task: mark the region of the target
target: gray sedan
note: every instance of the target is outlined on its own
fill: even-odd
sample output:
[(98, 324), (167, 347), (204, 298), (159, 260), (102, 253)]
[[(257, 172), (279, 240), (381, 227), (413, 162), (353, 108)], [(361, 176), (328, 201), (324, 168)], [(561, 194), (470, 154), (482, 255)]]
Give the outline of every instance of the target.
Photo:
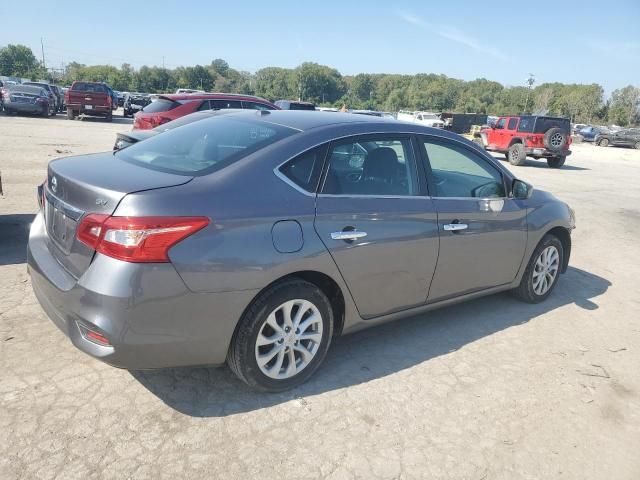
[(240, 379), (259, 390), (276, 391), (292, 388), (309, 378), (322, 362), (334, 336), (484, 295), (509, 290), (527, 303), (546, 300), (569, 263), (573, 211), (564, 203), (518, 179), (472, 143), (446, 131), (374, 117), (347, 114), (286, 111), (244, 112), (214, 116), (167, 131), (119, 151), (54, 160), (49, 164), (46, 182), (39, 189), (40, 211), (32, 225), (28, 247), (28, 263), (35, 294), (48, 315), (79, 349), (112, 365), (132, 369), (227, 363)]

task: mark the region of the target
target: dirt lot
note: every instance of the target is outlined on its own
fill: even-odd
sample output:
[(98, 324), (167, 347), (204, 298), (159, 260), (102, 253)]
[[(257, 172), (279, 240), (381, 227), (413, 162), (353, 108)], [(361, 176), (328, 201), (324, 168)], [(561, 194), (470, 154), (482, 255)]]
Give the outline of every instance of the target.
[(5, 193), (0, 205), (0, 479), (95, 478), (316, 478), (569, 479), (640, 479), (640, 219), (640, 151), (577, 145), (563, 170), (549, 170), (544, 163), (531, 161), (516, 171), (523, 178), (569, 202), (576, 211), (577, 223), (570, 269), (546, 304), (524, 305), (504, 293), (345, 337), (335, 342), (323, 367), (310, 382), (293, 392), (271, 395), (253, 393), (224, 369), (182, 369), (142, 373), (113, 369), (77, 351), (45, 316), (33, 296), (25, 266), (26, 231), (36, 208), (35, 186), (43, 181), (46, 163), (54, 157), (111, 149), (117, 131), (130, 129), (129, 122), (108, 124), (102, 121), (0, 117), (0, 163)]

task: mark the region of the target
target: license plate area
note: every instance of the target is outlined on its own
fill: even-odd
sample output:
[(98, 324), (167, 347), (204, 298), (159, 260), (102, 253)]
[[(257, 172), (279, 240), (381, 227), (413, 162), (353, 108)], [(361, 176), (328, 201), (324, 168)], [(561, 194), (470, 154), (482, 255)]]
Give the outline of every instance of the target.
[(46, 201), (44, 207), (44, 215), (47, 232), (51, 239), (65, 254), (69, 254), (73, 243), (78, 222), (81, 217), (83, 212), (68, 205), (47, 192), (46, 195)]
[(87, 110), (91, 110), (93, 109), (93, 105), (85, 105), (84, 109), (85, 108)]

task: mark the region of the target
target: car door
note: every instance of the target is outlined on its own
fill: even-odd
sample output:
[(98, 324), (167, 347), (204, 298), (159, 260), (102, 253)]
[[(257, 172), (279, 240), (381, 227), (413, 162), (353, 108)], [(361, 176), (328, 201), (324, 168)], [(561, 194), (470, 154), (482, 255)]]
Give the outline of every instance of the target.
[(500, 169), (487, 158), (461, 142), (433, 137), (423, 136), (420, 142), (426, 162), (429, 189), (437, 212), (440, 240), (439, 258), (427, 302), (433, 302), (506, 284), (514, 280), (522, 261), (526, 245), (527, 235), (526, 210), (521, 201), (507, 197), (504, 177)]
[(416, 145), (408, 135), (377, 134), (368, 136), (350, 137), (334, 143), (328, 149), (324, 180), (317, 196), (315, 226), (316, 232), (332, 256), (353, 298), (359, 312), (363, 318), (370, 318), (425, 304), (437, 260), (439, 243), (437, 217), (432, 200), (426, 194), (424, 172), (417, 162)]
[(495, 127), (492, 131), (493, 135), (493, 142), (495, 146), (494, 148), (503, 149), (507, 149), (508, 145), (506, 138), (505, 130), (507, 126), (507, 118), (503, 117), (496, 122)]

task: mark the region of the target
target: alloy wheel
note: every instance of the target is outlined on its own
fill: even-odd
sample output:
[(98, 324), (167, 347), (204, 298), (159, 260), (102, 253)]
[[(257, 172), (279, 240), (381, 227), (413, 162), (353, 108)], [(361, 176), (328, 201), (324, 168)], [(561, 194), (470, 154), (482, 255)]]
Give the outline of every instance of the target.
[(260, 328), (255, 345), (255, 359), (262, 373), (271, 378), (280, 380), (291, 378), (299, 373), (310, 364), (317, 354), (322, 340), (323, 330), (323, 323), (321, 314), (318, 308), (310, 301), (301, 299), (295, 299), (286, 302), (277, 307), (267, 318)]
[(558, 273), (560, 256), (558, 250), (555, 246), (552, 245), (545, 248), (541, 253), (536, 261), (533, 273), (533, 289), (536, 295), (542, 296), (549, 291), (555, 281)]
[(559, 133), (555, 133), (550, 139), (550, 143), (554, 148), (558, 148), (562, 146), (563, 142), (563, 135)]

